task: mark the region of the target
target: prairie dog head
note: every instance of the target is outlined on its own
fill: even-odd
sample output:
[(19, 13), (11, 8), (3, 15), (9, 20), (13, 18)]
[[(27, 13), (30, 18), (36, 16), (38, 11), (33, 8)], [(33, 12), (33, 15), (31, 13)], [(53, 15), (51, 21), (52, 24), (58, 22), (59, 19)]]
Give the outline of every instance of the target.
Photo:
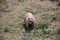
[(35, 21), (35, 19), (32, 13), (27, 13), (25, 16), (24, 21), (25, 23), (29, 21)]
[(34, 22), (32, 18), (28, 18), (28, 24), (33, 24), (33, 22)]

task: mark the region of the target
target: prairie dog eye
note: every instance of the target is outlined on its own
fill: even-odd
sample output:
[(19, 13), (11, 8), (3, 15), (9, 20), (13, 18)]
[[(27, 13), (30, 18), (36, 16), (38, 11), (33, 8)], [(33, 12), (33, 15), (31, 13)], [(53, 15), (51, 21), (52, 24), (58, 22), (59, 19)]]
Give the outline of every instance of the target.
[(33, 19), (31, 18), (27, 19), (30, 21), (33, 21)]

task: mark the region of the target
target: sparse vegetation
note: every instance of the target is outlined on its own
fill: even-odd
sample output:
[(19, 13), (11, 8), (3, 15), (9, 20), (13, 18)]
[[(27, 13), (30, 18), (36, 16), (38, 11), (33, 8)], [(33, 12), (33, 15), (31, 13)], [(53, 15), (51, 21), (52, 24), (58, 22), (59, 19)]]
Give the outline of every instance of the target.
[(22, 14), (21, 16), (18, 17), (21, 19), (23, 19), (24, 18)]
[(50, 16), (52, 17), (52, 21), (56, 20), (58, 18), (54, 15)]
[(57, 34), (60, 34), (60, 28), (57, 28), (56, 32), (57, 30)]
[[(37, 30), (35, 29), (33, 30), (29, 33), (24, 35), (26, 36), (22, 38), (24, 39), (22, 40), (29, 40), (27, 39), (32, 40), (34, 40), (32, 39), (36, 40), (39, 40), (42, 34), (40, 31), (41, 30)], [(34, 38), (35, 38), (35, 39), (34, 39)]]
[(52, 8), (51, 6), (51, 10), (56, 11), (59, 9), (57, 8)]
[(49, 24), (47, 21), (45, 22), (39, 22), (38, 24), (38, 28), (39, 28), (43, 29), (48, 28)]
[(48, 32), (46, 30), (42, 30), (43, 34), (47, 34)]
[(40, 4), (32, 3), (31, 7), (34, 7), (38, 9), (42, 9), (44, 7)]
[(5, 9), (9, 8), (8, 7), (7, 1), (5, 0), (0, 0), (0, 11), (6, 12), (5, 11)]
[(47, 14), (43, 14), (42, 17), (45, 21), (46, 20), (50, 19), (50, 14), (48, 12)]
[(8, 27), (5, 27), (4, 30), (4, 32), (9, 32), (9, 31)]
[(60, 2), (58, 2), (58, 6), (60, 6)]
[(32, 14), (36, 14), (37, 12), (37, 10), (36, 9), (32, 9), (33, 7), (28, 8), (30, 7), (24, 9), (27, 10), (25, 11), (32, 13)]

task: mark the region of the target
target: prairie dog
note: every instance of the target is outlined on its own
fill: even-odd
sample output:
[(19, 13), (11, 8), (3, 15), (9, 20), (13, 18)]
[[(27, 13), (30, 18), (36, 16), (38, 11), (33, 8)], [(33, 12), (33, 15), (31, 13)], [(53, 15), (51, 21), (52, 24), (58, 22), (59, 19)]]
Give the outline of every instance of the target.
[(29, 27), (33, 28), (34, 26), (35, 19), (32, 13), (27, 13), (25, 16), (24, 20), (24, 24), (25, 24), (27, 28)]

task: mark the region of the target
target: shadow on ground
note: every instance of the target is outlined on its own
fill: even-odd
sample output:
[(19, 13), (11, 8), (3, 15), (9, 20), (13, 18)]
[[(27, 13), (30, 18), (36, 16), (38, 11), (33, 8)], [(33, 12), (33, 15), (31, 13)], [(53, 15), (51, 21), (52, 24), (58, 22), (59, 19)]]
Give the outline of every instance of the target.
[(33, 29), (33, 28), (28, 27), (28, 29), (24, 23), (23, 26), (25, 30), (26, 33), (30, 33)]

